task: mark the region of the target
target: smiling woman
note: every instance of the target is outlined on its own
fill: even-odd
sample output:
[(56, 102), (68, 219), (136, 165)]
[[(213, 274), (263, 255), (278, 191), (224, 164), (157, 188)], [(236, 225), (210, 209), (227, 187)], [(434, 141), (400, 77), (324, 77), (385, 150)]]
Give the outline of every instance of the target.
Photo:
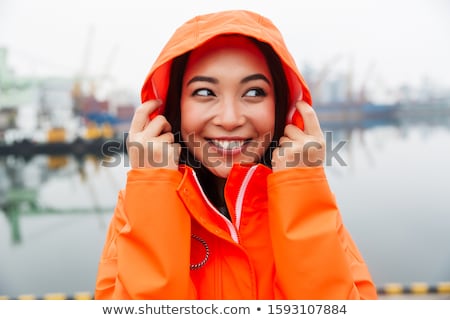
[[(99, 265), (95, 299), (377, 299), (376, 290), (365, 262), (345, 227), (326, 178), (322, 164), (325, 156), (325, 143), (318, 119), (311, 105), (309, 90), (286, 47), (279, 31), (267, 18), (250, 11), (234, 10), (197, 16), (180, 27), (169, 41), (149, 73), (142, 88), (142, 105), (137, 109), (132, 121), (128, 137), (128, 153), (131, 165), (125, 189), (120, 192)], [(303, 127), (293, 120), (302, 118)]]
[[(333, 136), (350, 141), (342, 150), (347, 167), (329, 166), (327, 177), (338, 200), (345, 223), (362, 252), (378, 285), (393, 282), (407, 284), (414, 281), (424, 281), (431, 284), (450, 280), (450, 256), (446, 244), (450, 243), (447, 186), (450, 176), (441, 166), (430, 166), (430, 154), (441, 163), (448, 163), (450, 159), (442, 145), (449, 145), (449, 118), (427, 113), (429, 125), (414, 122), (410, 129), (402, 116), (394, 131), (390, 124), (368, 121), (351, 129), (320, 121), (324, 130), (333, 130)], [(307, 75), (307, 67), (320, 68), (338, 52), (354, 56), (354, 85), (359, 85), (359, 77), (371, 60), (376, 66), (367, 84), (371, 99), (383, 100), (383, 88), (393, 92), (398, 84), (420, 84), (420, 97), (450, 85), (449, 70), (450, 43), (448, 39), (450, 3), (446, 0), (425, 1), (345, 0), (299, 1), (280, 0), (273, 1), (258, 1), (258, 10), (270, 16), (283, 32), (291, 53)], [(241, 1), (173, 0), (154, 2), (143, 0), (124, 2), (78, 0), (74, 1), (44, 0), (37, 1), (1, 0), (0, 5), (0, 45), (9, 48), (8, 64), (18, 75), (51, 76), (64, 74), (72, 77), (81, 65), (88, 27), (94, 22), (95, 33), (89, 69), (92, 76), (102, 71), (112, 43), (120, 43), (120, 49), (111, 74), (118, 86), (138, 88), (153, 59), (179, 21), (199, 13), (217, 9), (250, 7), (255, 4)], [(33, 293), (40, 296), (48, 292), (73, 292), (91, 290), (104, 235), (103, 219), (110, 219), (105, 215), (100, 221), (94, 205), (93, 212), (76, 221), (52, 214), (20, 216), (24, 241), (21, 246), (10, 240), (15, 231), (4, 213), (0, 212), (0, 256), (8, 258), (1, 260), (0, 295), (17, 296), (23, 293)], [(185, 256), (159, 264), (165, 256), (152, 260), (153, 272), (148, 272), (148, 261), (123, 251), (128, 229), (136, 214), (129, 207), (124, 214), (119, 205), (110, 235), (117, 237), (104, 246), (111, 249), (110, 256), (105, 255), (100, 269), (111, 266), (111, 277), (122, 279), (128, 258), (146, 272), (135, 271), (138, 278), (164, 279), (153, 274), (172, 276), (171, 269), (158, 267), (176, 264), (199, 271), (212, 266), (212, 261), (225, 250), (216, 249), (210, 244), (221, 240), (227, 221), (210, 229), (211, 233), (218, 229), (218, 238), (207, 239), (208, 251), (198, 237), (188, 239), (192, 256), (188, 267)], [(121, 198), (136, 202), (147, 215), (148, 224), (133, 224), (132, 237), (139, 232), (156, 233), (159, 237), (151, 247), (144, 236), (135, 237), (129, 242), (143, 244), (142, 256), (160, 252), (149, 248), (165, 248), (165, 242), (179, 231), (168, 206), (150, 186), (147, 174), (141, 182), (132, 175), (140, 170), (130, 170), (130, 186), (142, 183), (147, 190), (142, 197), (134, 197), (132, 188)], [(234, 210), (254, 199), (245, 193), (236, 201), (228, 201), (234, 225), (239, 226), (239, 246), (264, 245), (256, 241), (248, 242), (248, 208)], [(92, 191), (86, 192), (86, 200), (71, 196), (66, 200), (65, 187), (56, 186), (45, 196), (77, 207), (91, 204)], [(115, 203), (116, 195), (108, 191), (112, 181), (100, 179), (94, 174), (88, 174), (99, 184), (98, 195), (105, 197), (108, 208)], [(172, 61), (171, 96), (164, 96), (163, 105), (168, 106), (181, 89), (173, 84), (179, 66), (175, 57)], [(196, 221), (204, 217), (204, 201), (213, 202), (210, 189), (202, 182), (201, 190), (207, 195), (197, 209), (203, 213), (196, 216), (189, 214)], [(308, 257), (311, 253), (298, 250), (285, 259), (293, 263), (297, 260), (310, 261)], [(153, 183), (183, 196), (183, 189), (169, 186), (156, 174)], [(155, 214), (163, 215), (171, 224), (159, 234)], [(331, 67), (332, 72), (348, 71), (347, 59)], [(78, 176), (65, 176), (72, 196), (73, 182), (80, 180)], [(240, 180), (239, 186), (255, 186), (251, 178)], [(182, 148), (179, 161), (183, 162), (183, 151), (196, 166), (193, 155)], [(27, 178), (19, 185), (30, 186), (30, 172), (21, 170)], [(215, 187), (221, 183), (238, 181), (231, 179), (212, 179)], [(208, 179), (202, 170), (194, 170), (198, 180)], [(177, 124), (169, 116), (166, 108), (163, 114), (174, 129)], [(288, 203), (311, 194), (306, 192), (287, 199)], [(135, 298), (136, 290), (127, 282), (123, 285)], [(272, 246), (269, 251), (280, 256), (280, 246)], [(272, 259), (262, 264), (277, 271)], [(154, 83), (167, 91), (163, 78)], [(172, 129), (175, 139), (182, 140), (179, 131)], [(173, 245), (168, 252), (175, 256), (179, 253)], [(266, 221), (261, 219), (253, 227), (265, 226)], [(182, 199), (187, 202), (192, 194), (188, 191)], [(124, 171), (111, 176), (126, 178)], [(422, 183), (411, 185), (411, 176)], [(38, 242), (30, 239), (36, 235), (43, 237)], [(258, 187), (266, 191), (264, 180)], [(429, 81), (419, 83), (426, 74)], [(147, 296), (155, 289), (149, 285)], [(234, 142), (218, 141), (227, 149), (225, 144)], [(0, 177), (0, 183), (4, 186), (6, 179)], [(43, 185), (39, 185), (39, 194), (43, 193)], [(378, 86), (375, 94), (371, 85)], [(117, 255), (116, 244), (122, 253)], [(103, 288), (112, 282), (105, 281)], [(261, 158), (262, 163), (272, 163)]]

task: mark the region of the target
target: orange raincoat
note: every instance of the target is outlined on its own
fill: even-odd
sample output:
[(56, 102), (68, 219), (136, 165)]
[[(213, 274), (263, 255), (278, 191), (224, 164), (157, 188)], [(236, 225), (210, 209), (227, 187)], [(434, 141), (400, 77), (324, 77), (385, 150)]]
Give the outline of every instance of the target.
[[(109, 229), (99, 265), (95, 295), (95, 299), (377, 299), (376, 290), (366, 265), (343, 223), (333, 195), (330, 191), (323, 167), (293, 168), (275, 173), (261, 164), (253, 165), (235, 165), (229, 175), (225, 189), (225, 198), (231, 217), (231, 221), (218, 212), (207, 199), (199, 184), (194, 171), (190, 167), (180, 166), (180, 171), (158, 168), (131, 169), (128, 174), (126, 188), (120, 191), (116, 208)], [(277, 29), (268, 19), (248, 11), (227, 11), (196, 17), (180, 27), (166, 45), (149, 73), (142, 90), (142, 101), (158, 98), (165, 100), (171, 61), (176, 57), (195, 48), (215, 36), (229, 33), (247, 35), (270, 44), (281, 59), (288, 81), (292, 103), (302, 94), (305, 101), (311, 104), (309, 91)]]

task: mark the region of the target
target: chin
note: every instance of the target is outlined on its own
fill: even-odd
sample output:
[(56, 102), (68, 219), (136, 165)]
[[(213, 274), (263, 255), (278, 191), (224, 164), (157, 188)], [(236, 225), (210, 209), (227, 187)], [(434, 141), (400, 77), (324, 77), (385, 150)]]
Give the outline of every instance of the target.
[(229, 175), (232, 168), (232, 167), (225, 164), (222, 164), (216, 167), (209, 167), (209, 171), (215, 175), (216, 176), (222, 178), (227, 178)]

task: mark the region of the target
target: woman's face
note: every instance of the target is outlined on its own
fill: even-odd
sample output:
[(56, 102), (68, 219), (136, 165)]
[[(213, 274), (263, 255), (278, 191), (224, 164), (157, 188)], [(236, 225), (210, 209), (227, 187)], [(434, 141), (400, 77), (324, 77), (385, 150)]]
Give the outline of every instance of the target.
[(239, 36), (222, 36), (214, 39), (192, 52), (187, 63), (182, 85), (181, 106), (181, 137), (192, 155), (218, 177), (227, 177), (234, 163), (245, 163), (256, 162), (260, 159), (271, 142), (274, 134), (275, 110), (275, 96), (272, 77), (264, 57), (257, 47), (249, 39)]

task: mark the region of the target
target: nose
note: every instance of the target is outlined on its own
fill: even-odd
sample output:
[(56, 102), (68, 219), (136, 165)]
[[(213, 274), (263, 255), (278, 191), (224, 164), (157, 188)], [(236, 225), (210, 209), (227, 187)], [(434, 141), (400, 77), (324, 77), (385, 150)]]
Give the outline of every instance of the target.
[(218, 107), (217, 113), (214, 119), (214, 124), (222, 127), (228, 131), (231, 131), (236, 128), (242, 126), (245, 122), (244, 106), (238, 101), (230, 99), (224, 100)]

